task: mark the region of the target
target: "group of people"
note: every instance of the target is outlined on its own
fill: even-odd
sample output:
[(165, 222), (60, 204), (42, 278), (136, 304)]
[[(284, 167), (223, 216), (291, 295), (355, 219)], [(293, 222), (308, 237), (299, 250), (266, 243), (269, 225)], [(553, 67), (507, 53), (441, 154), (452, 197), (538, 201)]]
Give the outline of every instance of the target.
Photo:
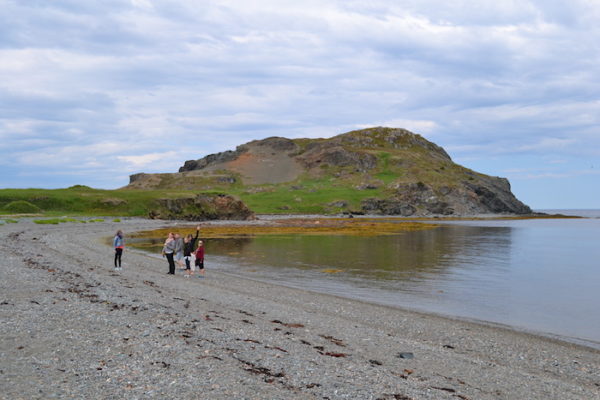
[[(204, 266), (204, 245), (202, 240), (198, 240), (199, 236), (200, 226), (196, 226), (196, 235), (188, 234), (183, 240), (178, 233), (169, 233), (162, 250), (162, 256), (167, 258), (169, 267), (169, 274), (175, 274), (175, 262), (179, 265), (181, 269), (185, 269), (185, 277), (190, 278), (193, 274), (195, 269), (199, 269), (199, 277), (203, 278), (205, 273)], [(122, 270), (122, 256), (125, 243), (122, 230), (118, 230), (114, 238), (113, 243), (115, 251), (114, 264), (114, 271)], [(194, 258), (194, 267), (190, 264)], [(196, 249), (195, 246), (197, 241), (198, 245)]]
[[(162, 250), (162, 255), (167, 258), (169, 266), (169, 270), (168, 274), (175, 274), (175, 263), (177, 262), (181, 269), (184, 269), (183, 259), (185, 263), (186, 278), (192, 276), (196, 267), (199, 271), (199, 277), (203, 278), (205, 273), (204, 268), (204, 246), (202, 240), (198, 240), (199, 234), (200, 226), (196, 227), (196, 235), (188, 234), (183, 240), (178, 233), (169, 233)], [(195, 263), (195, 268), (191, 267), (192, 254), (194, 255)], [(194, 250), (196, 241), (198, 241), (198, 247)]]

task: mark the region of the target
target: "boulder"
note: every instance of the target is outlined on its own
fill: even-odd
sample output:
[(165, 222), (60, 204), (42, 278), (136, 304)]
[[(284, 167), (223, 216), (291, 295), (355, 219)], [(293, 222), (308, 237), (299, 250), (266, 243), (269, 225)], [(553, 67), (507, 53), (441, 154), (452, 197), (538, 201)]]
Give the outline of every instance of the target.
[(254, 213), (241, 201), (229, 195), (223, 194), (199, 194), (193, 197), (175, 198), (166, 198), (157, 200), (157, 207), (149, 212), (149, 217), (153, 219), (169, 219), (194, 221), (213, 220), (250, 220), (255, 218)]
[(127, 201), (123, 199), (113, 198), (107, 198), (100, 201), (102, 205), (106, 206), (115, 207), (127, 203)]
[(414, 215), (417, 210), (414, 206), (400, 199), (394, 198), (381, 199), (375, 198), (369, 198), (362, 201), (361, 206), (362, 212), (369, 214), (391, 215), (410, 216)]

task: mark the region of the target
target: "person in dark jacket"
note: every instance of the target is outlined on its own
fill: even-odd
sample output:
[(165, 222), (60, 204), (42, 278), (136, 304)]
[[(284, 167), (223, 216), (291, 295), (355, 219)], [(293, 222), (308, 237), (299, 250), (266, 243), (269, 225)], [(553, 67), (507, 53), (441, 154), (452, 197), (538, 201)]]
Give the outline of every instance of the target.
[(200, 226), (196, 226), (196, 234), (193, 238), (192, 234), (188, 234), (184, 239), (183, 244), (183, 252), (186, 268), (186, 277), (190, 277), (193, 272), (191, 268), (191, 262), (192, 254), (194, 250), (195, 244), (199, 236)]

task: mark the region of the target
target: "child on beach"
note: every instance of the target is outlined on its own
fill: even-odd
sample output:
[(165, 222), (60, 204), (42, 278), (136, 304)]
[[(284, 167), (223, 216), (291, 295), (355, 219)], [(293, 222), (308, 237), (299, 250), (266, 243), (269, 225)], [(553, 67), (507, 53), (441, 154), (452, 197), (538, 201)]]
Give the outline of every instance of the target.
[(184, 269), (183, 258), (183, 240), (180, 235), (179, 233), (175, 233), (174, 239), (175, 241), (175, 260), (179, 266), (179, 267), (182, 271)]
[(204, 272), (205, 274), (204, 265), (204, 247), (203, 242), (201, 239), (198, 243), (198, 247), (195, 253), (195, 265), (199, 270), (199, 278), (204, 278)]
[(124, 243), (123, 232), (120, 230), (118, 230), (114, 238), (113, 242), (115, 251), (114, 264), (114, 271), (118, 271), (122, 269), (121, 259), (124, 247)]
[(186, 267), (186, 273), (185, 277), (190, 277), (193, 272), (191, 268), (190, 262), (192, 257), (192, 254), (194, 247), (199, 235), (200, 226), (196, 226), (196, 234), (194, 238), (190, 233), (184, 238), (183, 251), (184, 258)]

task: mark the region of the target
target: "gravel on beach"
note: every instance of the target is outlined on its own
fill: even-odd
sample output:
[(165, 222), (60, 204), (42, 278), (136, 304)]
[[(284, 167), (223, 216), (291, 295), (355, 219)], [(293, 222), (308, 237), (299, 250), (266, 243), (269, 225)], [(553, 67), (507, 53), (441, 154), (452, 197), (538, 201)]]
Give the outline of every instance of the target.
[(73, 223), (40, 226), (24, 218), (17, 223), (0, 226), (0, 318), (0, 399), (100, 398), (119, 399), (447, 399), (600, 399), (600, 350), (491, 325), (441, 317), (265, 283), (210, 269), (210, 253), (207, 257), (207, 277), (186, 279), (179, 269), (175, 276), (167, 275), (167, 261), (125, 248), (122, 271), (113, 271), (113, 249), (106, 241), (119, 229), (130, 232), (167, 226), (176, 222), (130, 219), (119, 222)]

